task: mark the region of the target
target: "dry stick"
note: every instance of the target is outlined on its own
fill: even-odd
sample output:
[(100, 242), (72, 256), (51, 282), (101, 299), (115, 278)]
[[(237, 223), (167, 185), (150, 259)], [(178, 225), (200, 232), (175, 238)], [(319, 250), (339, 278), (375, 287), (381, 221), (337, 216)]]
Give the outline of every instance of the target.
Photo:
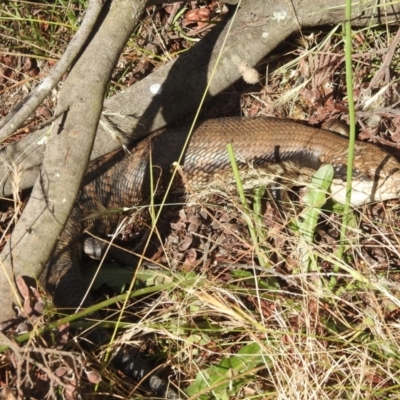
[(68, 107), (59, 111), (51, 117), (40, 123), (34, 126), (30, 131), (35, 131), (43, 128), (49, 125), (56, 120), (63, 114), (68, 111)]
[(86, 14), (78, 31), (69, 44), (62, 57), (46, 78), (20, 103), (0, 122), (0, 141), (5, 140), (13, 134), (37, 108), (61, 79), (63, 75), (68, 69), (82, 49), (92, 31), (95, 24), (100, 14), (104, 2), (100, 0), (90, 0), (87, 9)]
[[(388, 70), (396, 50), (397, 46), (400, 41), (400, 28), (399, 28), (393, 40), (388, 49), (387, 53), (383, 58), (384, 61), (378, 71), (372, 79), (369, 85), (369, 89), (372, 89), (378, 82), (381, 78)], [(388, 78), (387, 80), (386, 84), (387, 82), (388, 84)]]

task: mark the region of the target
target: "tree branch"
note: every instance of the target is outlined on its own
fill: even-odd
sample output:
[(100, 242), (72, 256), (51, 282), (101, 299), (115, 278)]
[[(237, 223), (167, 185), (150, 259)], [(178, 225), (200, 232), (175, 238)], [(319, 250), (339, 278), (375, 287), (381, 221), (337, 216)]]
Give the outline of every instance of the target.
[[(11, 293), (16, 293), (13, 277), (25, 275), (36, 277), (40, 274), (65, 224), (80, 187), (81, 182), (86, 170), (102, 108), (104, 95), (112, 72), (125, 44), (138, 21), (145, 4), (144, 0), (116, 0), (108, 2), (108, 7), (112, 2), (112, 7), (104, 9), (106, 16), (99, 30), (71, 71), (60, 93), (56, 112), (65, 109), (69, 109), (54, 125), (49, 138), (43, 164), (27, 205), (1, 255), (2, 263), (2, 272), (0, 276), (0, 303), (2, 307), (2, 317), (11, 317), (11, 310), (9, 306), (12, 298)], [(97, 50), (100, 46), (103, 50), (100, 59)], [(96, 65), (96, 72), (87, 65)]]
[(85, 44), (100, 14), (103, 4), (103, 0), (90, 0), (88, 6), (85, 16), (79, 29), (69, 44), (63, 55), (57, 64), (51, 71), (49, 75), (25, 97), (23, 101), (14, 108), (0, 123), (0, 142), (11, 136), (37, 108), (61, 79), (63, 75), (71, 65)]

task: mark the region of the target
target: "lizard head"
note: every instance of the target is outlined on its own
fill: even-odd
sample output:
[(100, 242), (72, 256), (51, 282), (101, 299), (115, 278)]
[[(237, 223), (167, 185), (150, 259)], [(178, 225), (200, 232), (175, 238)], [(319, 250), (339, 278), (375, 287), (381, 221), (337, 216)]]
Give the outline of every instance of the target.
[[(369, 155), (364, 153), (362, 159), (356, 156), (353, 164), (362, 166), (361, 172), (353, 177), (352, 184), (351, 205), (356, 207), (364, 204), (382, 201), (395, 198), (400, 197), (400, 164), (396, 158), (378, 148), (374, 148), (374, 154)], [(346, 196), (346, 182), (340, 179), (333, 179), (331, 186), (332, 199), (344, 205)]]

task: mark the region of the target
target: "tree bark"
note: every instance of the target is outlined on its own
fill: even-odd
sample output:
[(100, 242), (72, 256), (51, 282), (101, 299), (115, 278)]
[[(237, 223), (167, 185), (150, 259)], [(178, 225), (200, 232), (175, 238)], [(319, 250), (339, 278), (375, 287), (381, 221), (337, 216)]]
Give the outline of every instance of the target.
[[(56, 111), (68, 109), (53, 125), (48, 141), (44, 160), (30, 198), (21, 217), (1, 255), (3, 272), (0, 276), (0, 305), (4, 306), (1, 317), (11, 317), (10, 300), (19, 301), (13, 277), (26, 275), (32, 277), (37, 277), (45, 265), (70, 213), (87, 167), (103, 104), (104, 95), (112, 72), (127, 40), (138, 21), (144, 8), (145, 0), (115, 0), (105, 5), (105, 18), (101, 25), (107, 28), (108, 35), (103, 34), (101, 28), (93, 38), (91, 43), (74, 66), (61, 91)], [(103, 50), (100, 56), (97, 50), (100, 46)], [(90, 66), (97, 66), (95, 72)]]

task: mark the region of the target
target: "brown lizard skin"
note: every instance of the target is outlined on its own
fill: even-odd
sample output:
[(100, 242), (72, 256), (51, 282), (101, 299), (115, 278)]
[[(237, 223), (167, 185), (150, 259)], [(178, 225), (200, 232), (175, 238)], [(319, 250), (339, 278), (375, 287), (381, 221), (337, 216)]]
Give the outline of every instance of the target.
[[(323, 164), (331, 163), (334, 167), (335, 177), (332, 187), (332, 197), (343, 203), (347, 158), (347, 139), (330, 131), (312, 128), (292, 121), (272, 118), (220, 118), (206, 121), (198, 125), (191, 138), (181, 163), (185, 182), (195, 192), (208, 187), (219, 175), (225, 183), (233, 179), (226, 146), (231, 141), (243, 176), (267, 172), (303, 182)], [(121, 217), (116, 213), (103, 218), (83, 219), (100, 210), (112, 210), (148, 204), (150, 192), (150, 169), (153, 165), (154, 182), (158, 182), (157, 193), (161, 195), (171, 176), (171, 166), (179, 157), (189, 130), (187, 126), (179, 128), (168, 128), (152, 135), (130, 150), (130, 154), (124, 151), (114, 152), (91, 163), (85, 181), (74, 208), (45, 271), (41, 277), (41, 281), (54, 300), (55, 306), (73, 309), (79, 306), (85, 291), (80, 266), (82, 252), (83, 230), (87, 229), (94, 234), (104, 238), (113, 233)], [(394, 156), (372, 144), (357, 141), (354, 160), (352, 204), (356, 205), (396, 197), (400, 189), (400, 164)], [(182, 178), (178, 173), (173, 186), (174, 190), (185, 190)], [(165, 386), (158, 390), (156, 386), (151, 389), (170, 398), (180, 398), (173, 392), (165, 393)], [(129, 373), (129, 369), (120, 358), (119, 365)], [(90, 296), (83, 303), (84, 307), (91, 304)], [(140, 378), (145, 372), (135, 373)]]

